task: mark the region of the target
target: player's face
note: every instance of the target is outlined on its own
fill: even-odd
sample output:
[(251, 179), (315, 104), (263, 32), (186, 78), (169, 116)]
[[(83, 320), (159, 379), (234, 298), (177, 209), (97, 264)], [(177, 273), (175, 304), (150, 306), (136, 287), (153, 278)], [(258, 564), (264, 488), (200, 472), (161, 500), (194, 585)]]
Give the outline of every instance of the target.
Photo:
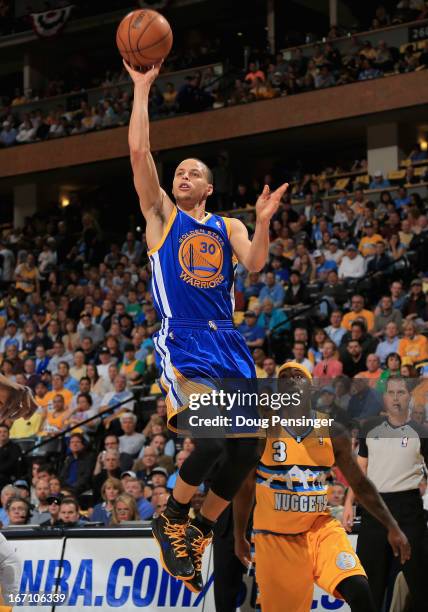
[(178, 204), (186, 206), (191, 206), (204, 200), (213, 193), (213, 186), (208, 181), (207, 172), (205, 166), (197, 160), (193, 159), (187, 159), (180, 163), (175, 172), (173, 183), (173, 194)]
[(299, 368), (288, 368), (280, 373), (278, 379), (278, 391), (281, 393), (290, 393), (288, 394), (298, 393), (301, 399), (299, 406), (306, 403), (306, 399), (310, 398), (311, 382)]

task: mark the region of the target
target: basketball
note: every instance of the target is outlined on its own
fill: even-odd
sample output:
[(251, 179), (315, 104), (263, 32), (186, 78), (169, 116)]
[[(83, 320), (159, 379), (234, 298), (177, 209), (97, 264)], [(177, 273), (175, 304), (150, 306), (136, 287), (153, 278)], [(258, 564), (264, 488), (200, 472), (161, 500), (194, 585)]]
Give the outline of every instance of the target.
[(125, 16), (118, 26), (116, 37), (116, 42), (120, 53), (126, 62), (133, 67), (143, 67), (152, 65), (157, 63), (164, 59), (169, 53), (171, 49), (173, 40), (173, 36), (171, 28), (167, 20), (155, 10), (144, 9), (134, 11)]

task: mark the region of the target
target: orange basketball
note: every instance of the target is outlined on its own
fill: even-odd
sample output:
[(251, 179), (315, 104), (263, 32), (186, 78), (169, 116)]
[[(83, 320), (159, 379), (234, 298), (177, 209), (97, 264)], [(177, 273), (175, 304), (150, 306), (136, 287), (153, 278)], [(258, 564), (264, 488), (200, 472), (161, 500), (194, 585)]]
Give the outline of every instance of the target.
[(122, 56), (129, 65), (136, 67), (143, 67), (152, 65), (164, 59), (169, 53), (171, 49), (173, 40), (173, 36), (171, 28), (168, 22), (161, 14), (156, 11), (148, 9), (140, 9), (132, 12), (125, 16), (123, 20), (119, 24), (116, 35), (116, 42), (119, 50)]

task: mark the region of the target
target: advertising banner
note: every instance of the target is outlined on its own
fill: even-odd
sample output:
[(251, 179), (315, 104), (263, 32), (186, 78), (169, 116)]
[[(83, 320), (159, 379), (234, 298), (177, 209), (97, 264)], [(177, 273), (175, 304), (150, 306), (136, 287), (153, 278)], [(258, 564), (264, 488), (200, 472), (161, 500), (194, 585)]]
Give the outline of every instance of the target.
[[(127, 537), (123, 538), (65, 538), (38, 540), (33, 539), (15, 540), (8, 534), (9, 540), (22, 561), (21, 592), (20, 601), (16, 601), (15, 608), (28, 612), (36, 607), (41, 610), (88, 611), (106, 611), (121, 609), (131, 612), (142, 609), (153, 612), (162, 610), (166, 612), (189, 609), (207, 612), (215, 612), (212, 549), (207, 549), (203, 564), (204, 590), (199, 594), (191, 593), (182, 582), (171, 577), (163, 569), (159, 560), (157, 544), (150, 538)], [(316, 587), (314, 591), (312, 610), (322, 611), (333, 610), (349, 611), (349, 607), (341, 601), (329, 596)], [(252, 577), (245, 577), (242, 591), (241, 612), (255, 610)], [(350, 536), (354, 546), (357, 536)]]

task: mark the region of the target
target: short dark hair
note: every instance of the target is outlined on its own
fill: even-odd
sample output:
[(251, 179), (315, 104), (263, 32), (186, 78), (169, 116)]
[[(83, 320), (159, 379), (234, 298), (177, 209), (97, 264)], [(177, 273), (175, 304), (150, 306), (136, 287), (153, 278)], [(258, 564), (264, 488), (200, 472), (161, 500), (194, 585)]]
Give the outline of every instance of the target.
[(85, 397), (91, 407), (93, 403), (91, 395), (88, 393), (82, 392), (84, 393), (79, 393), (77, 397), (77, 401), (80, 397)]
[(160, 432), (155, 434), (154, 433), (152, 440), (156, 437), (160, 436), (164, 438), (165, 442), (167, 440), (167, 436), (164, 433)]
[(49, 464), (44, 463), (39, 465), (39, 472), (45, 472), (52, 476), (57, 474), (54, 468)]
[(103, 444), (107, 438), (110, 437), (115, 437), (116, 441), (119, 442), (119, 438), (116, 433), (111, 432), (107, 432), (105, 436), (104, 435)]
[(198, 158), (194, 157), (190, 158), (193, 159), (199, 163), (204, 167), (207, 179), (210, 184), (213, 184), (214, 180), (213, 174), (211, 170), (207, 165), (207, 164)]
[(355, 321), (351, 323), (351, 328), (355, 327), (359, 327), (360, 328), (362, 332), (366, 332), (366, 326), (364, 322), (362, 321)]
[(82, 444), (86, 446), (86, 441), (82, 433), (76, 432), (77, 433), (73, 433), (70, 437), (70, 443), (73, 438), (79, 438), (82, 443)]
[(79, 513), (79, 505), (75, 498), (71, 497), (66, 497), (64, 498), (63, 498), (60, 505), (73, 505), (77, 513)]
[(388, 366), (388, 361), (390, 358), (394, 358), (398, 359), (401, 368), (401, 366), (402, 360), (400, 355), (396, 352), (392, 352), (388, 354), (385, 360), (385, 365)]
[(300, 341), (294, 341), (293, 346), (300, 345), (304, 347), (306, 351), (306, 346), (305, 342), (298, 340)]

